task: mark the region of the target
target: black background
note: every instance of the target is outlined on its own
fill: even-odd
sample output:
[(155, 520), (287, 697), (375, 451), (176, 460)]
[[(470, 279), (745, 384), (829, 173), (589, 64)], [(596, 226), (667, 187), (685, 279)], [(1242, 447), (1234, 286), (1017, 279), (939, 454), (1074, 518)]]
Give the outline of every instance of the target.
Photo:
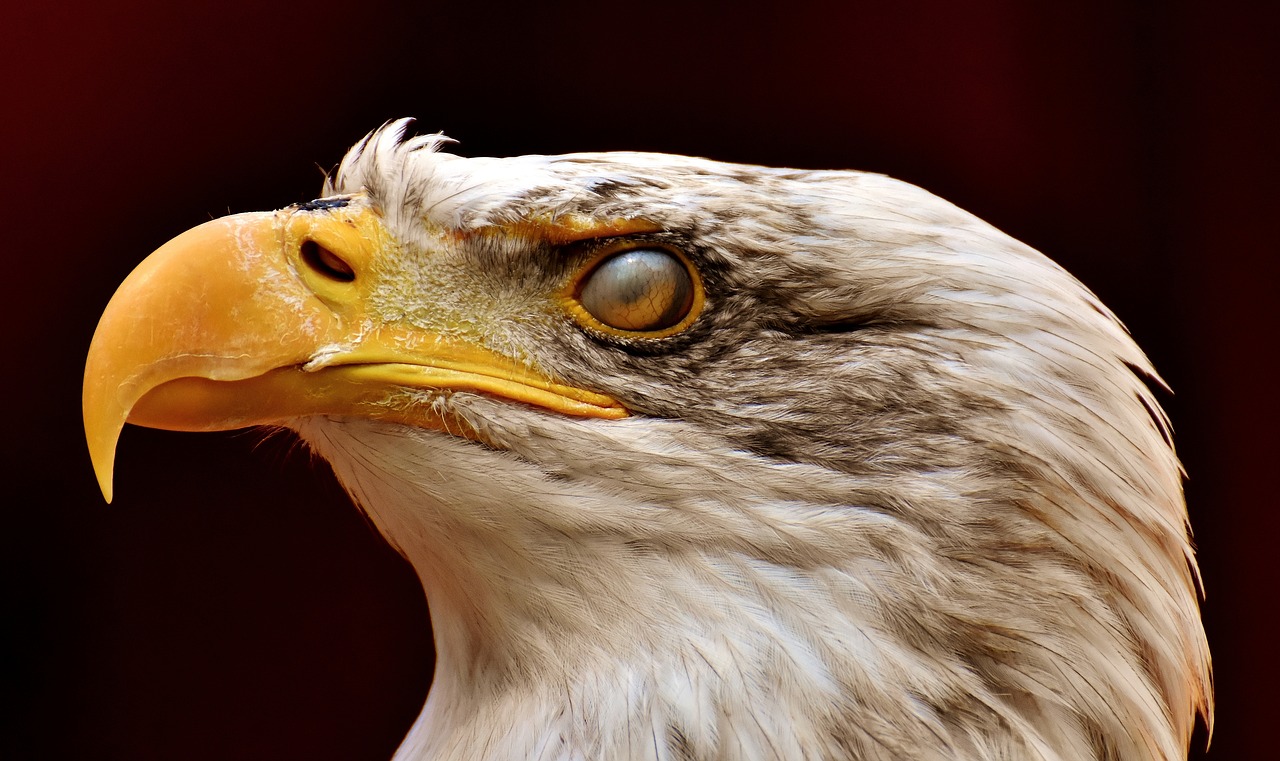
[(117, 284), (151, 249), (210, 217), (307, 201), (348, 145), (389, 117), (416, 116), (423, 131), (446, 130), (467, 156), (611, 149), (661, 150), (752, 163), (881, 171), (924, 185), (1041, 249), (1073, 271), (1120, 314), (1176, 391), (1164, 401), (1174, 418), (1208, 596), (1203, 609), (1215, 657), (1219, 712), (1210, 759), (1265, 757), (1272, 743), (1277, 675), (1275, 464), (1278, 151), (1276, 28), (1257, 6), (1175, 2), (946, 2), (671, 5), (402, 3), (373, 0), (262, 5), (244, 0), (189, 4), (139, 0), (109, 3), (8, 7), (0, 37), (3, 157), (4, 384), (3, 683), (10, 693), (0, 756), (22, 759), (385, 759), (420, 708), (431, 670), (427, 611), (411, 571), (370, 532), (325, 471), (287, 440), (248, 433), (189, 435), (128, 428), (121, 441), (114, 505), (101, 503), (78, 422), (82, 363), (96, 320)]

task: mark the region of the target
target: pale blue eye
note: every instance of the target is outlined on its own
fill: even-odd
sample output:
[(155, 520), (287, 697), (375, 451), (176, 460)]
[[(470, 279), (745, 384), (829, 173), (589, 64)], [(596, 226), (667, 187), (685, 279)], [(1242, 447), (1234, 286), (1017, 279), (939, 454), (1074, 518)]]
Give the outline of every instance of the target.
[(658, 249), (636, 249), (617, 254), (603, 261), (587, 276), (580, 289), (579, 300), (584, 309), (602, 323), (613, 328), (630, 331), (658, 331), (674, 326), (687, 316), (692, 306), (694, 293), (692, 278), (684, 263), (671, 253)]

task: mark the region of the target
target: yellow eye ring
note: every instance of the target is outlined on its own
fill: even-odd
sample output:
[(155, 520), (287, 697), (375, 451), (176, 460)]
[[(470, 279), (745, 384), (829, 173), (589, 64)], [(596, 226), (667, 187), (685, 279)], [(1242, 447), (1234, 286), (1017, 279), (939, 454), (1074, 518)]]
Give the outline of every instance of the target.
[(667, 337), (683, 331), (696, 319), (704, 304), (704, 289), (696, 269), (683, 253), (670, 247), (633, 241), (623, 241), (597, 251), (578, 271), (565, 290), (565, 308), (580, 324), (603, 334), (621, 337), (650, 339)]

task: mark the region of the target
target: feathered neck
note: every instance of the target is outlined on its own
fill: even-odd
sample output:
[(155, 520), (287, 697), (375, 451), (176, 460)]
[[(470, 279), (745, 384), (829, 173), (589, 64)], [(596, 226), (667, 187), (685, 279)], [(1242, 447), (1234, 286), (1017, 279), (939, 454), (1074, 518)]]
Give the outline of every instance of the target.
[[(685, 430), (667, 421), (629, 421), (593, 435), (591, 423), (556, 421), (523, 410), (493, 417), (492, 400), (455, 395), (453, 404), (478, 422), (502, 420), (512, 441), (559, 442), (558, 467), (437, 433), (360, 421), (310, 420), (298, 426), (304, 438), (327, 460), (386, 537), (415, 564), (431, 606), (438, 662), (431, 697), (396, 759), (662, 758), (1073, 759), (1100, 756), (1175, 758), (1173, 735), (1158, 736), (1137, 717), (1164, 715), (1154, 687), (1114, 631), (1115, 617), (1103, 603), (1064, 594), (1088, 589), (1068, 563), (1021, 569), (1035, 581), (992, 573), (983, 558), (958, 558), (975, 572), (958, 577), (946, 543), (884, 510), (882, 489), (934, 511), (984, 498), (983, 484), (945, 473), (868, 486), (822, 468), (771, 462), (740, 451), (692, 451)], [(1045, 601), (1039, 618), (1007, 598), (1031, 588)]]

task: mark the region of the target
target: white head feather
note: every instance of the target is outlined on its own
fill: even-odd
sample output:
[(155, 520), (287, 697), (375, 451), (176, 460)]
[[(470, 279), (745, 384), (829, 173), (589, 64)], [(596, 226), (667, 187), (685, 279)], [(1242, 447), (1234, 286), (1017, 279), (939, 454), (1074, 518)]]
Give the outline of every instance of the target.
[[(613, 395), (639, 414), (622, 421), (581, 420), (463, 393), (429, 398), (492, 444), (364, 420), (308, 418), (294, 425), (419, 572), (431, 606), (439, 661), (428, 705), (396, 758), (595, 759), (1182, 759), (1196, 714), (1209, 712), (1208, 655), (1200, 620), (1178, 468), (1165, 418), (1145, 383), (1155, 372), (1114, 316), (1078, 281), (1035, 251), (917, 187), (876, 175), (747, 167), (674, 156), (626, 153), (472, 160), (438, 153), (442, 135), (404, 139), (402, 121), (371, 134), (347, 155), (326, 193), (367, 192), (403, 246), (404, 263), (386, 274), (388, 303), (439, 298), (474, 307), (489, 346), (561, 379)], [(654, 220), (704, 270), (709, 305), (696, 326), (653, 351), (585, 334), (544, 300), (540, 273), (563, 265), (538, 241), (440, 235), (574, 214)]]

